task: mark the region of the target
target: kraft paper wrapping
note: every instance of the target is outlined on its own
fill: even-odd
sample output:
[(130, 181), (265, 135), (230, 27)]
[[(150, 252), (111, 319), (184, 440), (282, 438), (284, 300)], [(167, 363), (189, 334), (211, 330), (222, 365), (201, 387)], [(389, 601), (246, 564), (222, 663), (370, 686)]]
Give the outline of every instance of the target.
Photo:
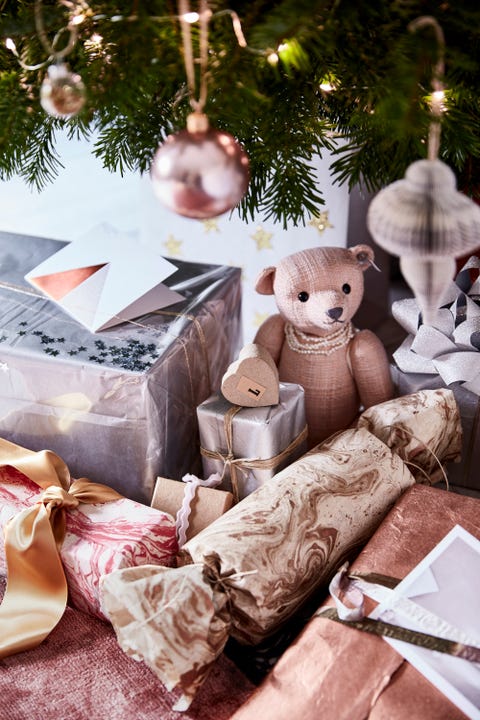
[[(232, 720), (297, 720), (379, 720), (408, 720), (419, 718), (427, 720), (466, 720), (465, 715), (398, 653), (381, 638), (344, 626), (326, 618), (314, 617), (293, 644), (287, 650), (254, 695), (233, 715)], [(480, 538), (480, 500), (416, 484), (401, 497), (351, 567), (351, 571), (368, 573), (372, 571), (399, 578), (405, 577), (455, 525), (459, 524), (476, 537)]]
[[(103, 599), (121, 646), (126, 652), (145, 661), (169, 689), (179, 687), (182, 695), (176, 709), (186, 709), (203, 679), (222, 650), (229, 635), (244, 643), (257, 643), (277, 629), (321, 584), (326, 582), (342, 560), (371, 536), (395, 501), (415, 480), (404, 461), (372, 432), (383, 432), (382, 412), (369, 418), (370, 430), (363, 427), (347, 430), (314, 449), (268, 481), (187, 543), (182, 552), (186, 566), (173, 570), (150, 567), (115, 572), (105, 577), (102, 584)], [(455, 442), (460, 422), (455, 401), (450, 390), (420, 393), (411, 398), (412, 434), (416, 433), (424, 409), (423, 438), (441, 461), (439, 450)], [(396, 401), (384, 404), (389, 424), (391, 407)], [(408, 400), (403, 398), (404, 429), (408, 425), (405, 404)]]
[(240, 299), (241, 295), (240, 272), (238, 268), (174, 261), (179, 270), (164, 282), (186, 298), (182, 302), (99, 333), (92, 334), (28, 284), (23, 275), (62, 247), (62, 242), (0, 232), (0, 436), (32, 450), (50, 449), (68, 460), (72, 475), (109, 485), (128, 498), (149, 504), (157, 475), (178, 478), (189, 472), (201, 473), (196, 407), (220, 386), (223, 374), (241, 347)]
[[(226, 415), (235, 407), (220, 395), (213, 395), (197, 408), (204, 477), (217, 472), (224, 476), (220, 488), (234, 492), (241, 500), (307, 451), (306, 437), (284, 458), (276, 463), (265, 462), (283, 452), (306, 429), (304, 391), (301, 386), (291, 383), (279, 383), (279, 401), (277, 405), (252, 408), (242, 407), (231, 419), (233, 456), (239, 462), (233, 470), (227, 459), (228, 452), (225, 422)], [(259, 459), (258, 467), (243, 466), (241, 459)], [(219, 457), (212, 457), (212, 451), (218, 453)], [(236, 476), (232, 484), (232, 471)]]
[[(66, 533), (60, 552), (63, 567), (67, 581), (70, 602), (79, 609), (103, 619), (107, 619), (101, 606), (99, 588), (100, 577), (115, 569), (136, 565), (156, 563), (170, 566), (174, 564), (177, 547), (175, 522), (171, 515), (122, 497), (118, 500), (102, 504), (81, 503), (77, 508), (71, 508), (66, 514)], [(11, 466), (0, 467), (0, 528), (4, 528), (10, 519), (26, 508), (31, 507), (40, 500), (44, 491), (31, 480)], [(0, 575), (6, 575), (5, 550), (2, 537), (0, 544)]]
[[(228, 510), (233, 505), (233, 497), (231, 493), (211, 487), (198, 486), (189, 505), (188, 520), (188, 526), (185, 532), (185, 536), (187, 540), (195, 535)], [(178, 519), (177, 515), (182, 507), (185, 498), (186, 484), (175, 480), (159, 477), (156, 482), (151, 506), (168, 513)]]

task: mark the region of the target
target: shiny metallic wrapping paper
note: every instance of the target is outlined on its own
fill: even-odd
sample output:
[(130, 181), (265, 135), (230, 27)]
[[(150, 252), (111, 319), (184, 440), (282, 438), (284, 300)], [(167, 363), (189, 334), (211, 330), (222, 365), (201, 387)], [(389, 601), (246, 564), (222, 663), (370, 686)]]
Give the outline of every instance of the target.
[(241, 347), (241, 299), (240, 270), (236, 268), (175, 261), (179, 269), (165, 283), (185, 296), (185, 301), (94, 335), (65, 313), (55, 304), (34, 291), (24, 279), (24, 274), (62, 247), (62, 242), (0, 232), (0, 436), (33, 450), (47, 447), (67, 459), (73, 477), (85, 477), (111, 486), (126, 497), (149, 504), (157, 475), (180, 479), (186, 472), (201, 472), (196, 407), (220, 386), (222, 375)]
[[(399, 654), (381, 638), (344, 626), (326, 618), (314, 617), (280, 659), (273, 670), (253, 696), (233, 715), (232, 720), (297, 720), (410, 720), (420, 718), (427, 720), (466, 720), (465, 715)], [(403, 579), (457, 523), (480, 539), (480, 500), (416, 484), (401, 497), (351, 567), (352, 572), (376, 572)]]
[[(363, 426), (345, 431), (319, 446), (273, 477), (183, 546), (184, 567), (166, 570), (152, 566), (112, 573), (103, 579), (103, 601), (125, 652), (144, 659), (169, 689), (179, 687), (182, 694), (178, 709), (186, 708), (230, 635), (243, 643), (257, 643), (279, 628), (319, 586), (325, 583), (343, 560), (368, 540), (399, 496), (416, 481), (408, 468), (411, 453), (418, 469), (421, 465), (425, 445), (442, 461), (459, 452), (460, 420), (453, 394), (447, 390), (421, 392), (412, 397), (390, 402), (364, 413), (360, 421)], [(400, 421), (399, 432), (391, 432), (392, 415), (396, 406)], [(384, 443), (375, 434), (385, 435), (385, 426), (389, 427)]]
[[(306, 428), (304, 397), (304, 391), (301, 386), (290, 383), (280, 383), (279, 404), (272, 406), (253, 408), (243, 408), (231, 419), (233, 454), (236, 459), (258, 459), (262, 461), (254, 468), (242, 467), (241, 460), (235, 471), (239, 500), (245, 497), (286, 466), (305, 453), (307, 449), (306, 438), (302, 441), (282, 460), (277, 463), (266, 463), (268, 467), (262, 467), (262, 463), (282, 453)], [(197, 409), (201, 449), (211, 451), (217, 451), (225, 457), (228, 455), (225, 425), (225, 417), (232, 406), (222, 395), (217, 394), (204, 401)], [(202, 461), (205, 478), (216, 472), (223, 474), (222, 489), (232, 491), (231, 477), (232, 471), (227, 461), (203, 456)]]

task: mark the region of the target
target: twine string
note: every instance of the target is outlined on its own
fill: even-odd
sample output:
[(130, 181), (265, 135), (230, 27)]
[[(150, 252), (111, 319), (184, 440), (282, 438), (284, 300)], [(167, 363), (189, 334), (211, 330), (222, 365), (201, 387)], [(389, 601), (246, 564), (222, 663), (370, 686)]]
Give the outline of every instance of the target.
[[(182, 38), (185, 68), (186, 72), (188, 89), (190, 97), (190, 104), (193, 110), (200, 113), (203, 112), (207, 98), (207, 77), (208, 55), (208, 27), (211, 16), (211, 13), (208, 7), (207, 0), (200, 0), (199, 9), (199, 56), (198, 60), (194, 57), (192, 37), (191, 25), (186, 18), (190, 12), (190, 7), (189, 0), (178, 0), (179, 15), (182, 34)], [(196, 97), (196, 91), (197, 85), (196, 80), (195, 65), (197, 61), (199, 65), (199, 89), (198, 100)]]
[(431, 82), (434, 93), (431, 104), (431, 108), (432, 120), (429, 126), (428, 142), (427, 146), (428, 150), (427, 156), (429, 161), (438, 159), (440, 144), (441, 127), (440, 120), (442, 109), (442, 101), (434, 94), (444, 90), (444, 86), (440, 78), (444, 77), (445, 67), (444, 59), (445, 45), (445, 40), (443, 30), (435, 18), (431, 16), (421, 16), (409, 23), (408, 27), (409, 31), (414, 32), (422, 28), (429, 26), (433, 27), (438, 47), (438, 58), (433, 68), (433, 72)]
[[(449, 481), (443, 466), (440, 460), (436, 454), (424, 441), (401, 425), (392, 424), (384, 426), (384, 429), (395, 429), (408, 435), (422, 445), (425, 450), (434, 458), (443, 476), (448, 491), (449, 489)], [(411, 461), (404, 458), (402, 458), (403, 463), (414, 467), (425, 475), (428, 480), (428, 484), (432, 484), (427, 472), (422, 468)], [(396, 453), (401, 457), (400, 452)]]
[(210, 450), (201, 446), (200, 451), (201, 455), (206, 458), (223, 462), (222, 480), (229, 469), (230, 473), (230, 480), (235, 504), (239, 499), (238, 472), (244, 473), (247, 469), (254, 469), (267, 470), (276, 468), (285, 460), (306, 440), (308, 433), (308, 429), (306, 425), (302, 430), (289, 444), (286, 448), (279, 453), (269, 458), (255, 458), (235, 457), (233, 447), (233, 418), (243, 407), (234, 405), (225, 413), (224, 420), (224, 427), (226, 442), (226, 452), (223, 453), (217, 450)]
[[(44, 26), (42, 12), (42, 0), (35, 0), (34, 11), (35, 23), (37, 34), (42, 44), (49, 56), (47, 62), (53, 59), (57, 61), (67, 56), (73, 49), (77, 41), (78, 37), (77, 31), (75, 25), (70, 22), (66, 27), (57, 32), (52, 43), (49, 42)], [(69, 38), (65, 47), (60, 50), (56, 49), (56, 45), (62, 34), (67, 31), (69, 32)]]

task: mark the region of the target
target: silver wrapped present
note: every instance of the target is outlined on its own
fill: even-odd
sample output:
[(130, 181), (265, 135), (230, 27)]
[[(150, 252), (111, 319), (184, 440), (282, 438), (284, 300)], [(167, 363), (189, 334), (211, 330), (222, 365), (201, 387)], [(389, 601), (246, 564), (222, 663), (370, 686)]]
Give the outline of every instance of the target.
[(57, 241), (0, 232), (0, 436), (34, 450), (49, 448), (67, 460), (74, 477), (85, 477), (111, 486), (127, 497), (149, 505), (157, 475), (180, 479), (187, 472), (197, 473), (201, 470), (196, 407), (220, 386), (223, 374), (241, 347), (241, 295), (240, 272), (238, 268), (174, 261), (178, 270), (164, 283), (184, 296), (184, 301), (102, 332), (92, 334), (28, 284), (24, 275), (65, 244)]
[(244, 498), (307, 451), (304, 391), (300, 385), (289, 383), (280, 383), (279, 401), (277, 405), (254, 408), (241, 407), (230, 403), (218, 393), (210, 397), (197, 408), (203, 468), (205, 477), (217, 472), (222, 475), (221, 487), (232, 492), (236, 501)]
[(460, 410), (462, 427), (462, 450), (460, 463), (446, 465), (448, 478), (453, 485), (480, 490), (480, 476), (478, 472), (480, 459), (480, 278), (474, 278), (480, 268), (480, 259), (472, 256), (463, 267), (449, 289), (444, 306), (439, 309), (434, 325), (423, 325), (415, 299), (400, 300), (392, 304), (392, 311), (395, 319), (409, 334), (393, 355), (395, 364), (392, 368), (392, 376), (399, 395), (406, 395), (422, 389), (434, 389), (446, 387), (452, 390)]

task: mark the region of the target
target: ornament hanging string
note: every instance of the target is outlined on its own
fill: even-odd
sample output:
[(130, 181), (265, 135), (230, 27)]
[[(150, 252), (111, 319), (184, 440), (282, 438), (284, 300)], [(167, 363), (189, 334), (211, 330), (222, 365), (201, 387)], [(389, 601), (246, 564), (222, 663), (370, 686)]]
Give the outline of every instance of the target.
[[(178, 214), (195, 219), (204, 219), (216, 217), (234, 208), (241, 200), (248, 189), (249, 177), (249, 161), (245, 151), (233, 136), (222, 130), (210, 128), (208, 118), (204, 110), (207, 101), (208, 27), (212, 15), (206, 0), (199, 0), (199, 13), (191, 13), (188, 0), (179, 0), (178, 7), (183, 43), (183, 50), (189, 99), (192, 110), (186, 117), (186, 129), (169, 136), (154, 154), (150, 171), (154, 192), (167, 207)], [(195, 58), (190, 24), (199, 22), (199, 57)], [(197, 74), (199, 78), (197, 94)]]
[(195, 67), (196, 59), (194, 58), (191, 27), (191, 23), (186, 19), (190, 14), (189, 0), (179, 0), (178, 4), (182, 35), (185, 67), (191, 107), (197, 113), (203, 113), (207, 98), (207, 76), (208, 54), (208, 26), (211, 16), (211, 12), (208, 7), (207, 0), (200, 0), (199, 25), (199, 73), (200, 77), (199, 82), (199, 90), (198, 99), (196, 99), (196, 78)]
[(444, 77), (444, 60), (445, 40), (443, 30), (435, 18), (430, 16), (422, 16), (412, 21), (407, 28), (412, 32), (431, 25), (434, 29), (436, 38), (438, 45), (438, 59), (434, 66), (431, 83), (433, 89), (431, 105), (432, 120), (429, 127), (428, 142), (428, 160), (437, 160), (439, 153), (441, 128), (440, 121), (443, 105), (443, 98), (444, 86), (440, 78)]
[[(47, 62), (53, 59), (57, 61), (67, 56), (73, 49), (77, 41), (78, 37), (75, 25), (71, 22), (64, 28), (63, 28), (56, 34), (52, 43), (49, 42), (44, 26), (42, 12), (42, 0), (35, 0), (34, 12), (35, 18), (35, 23), (37, 34), (42, 44), (49, 55)], [(60, 37), (66, 30), (70, 33), (68, 41), (65, 47), (60, 50), (55, 49), (57, 42)]]
[[(14, 42), (11, 38), (7, 38), (6, 42), (6, 46), (15, 56), (19, 64), (24, 70), (31, 71), (37, 71), (53, 61), (57, 62), (65, 57), (72, 51), (78, 40), (78, 35), (74, 21), (70, 20), (68, 24), (56, 33), (51, 43), (49, 42), (43, 21), (42, 8), (42, 0), (35, 0), (34, 9), (34, 17), (36, 32), (41, 43), (49, 56), (42, 62), (32, 65), (25, 63), (21, 58), (17, 50)], [(57, 49), (57, 44), (61, 37), (66, 31), (70, 34), (66, 45), (61, 50)]]

